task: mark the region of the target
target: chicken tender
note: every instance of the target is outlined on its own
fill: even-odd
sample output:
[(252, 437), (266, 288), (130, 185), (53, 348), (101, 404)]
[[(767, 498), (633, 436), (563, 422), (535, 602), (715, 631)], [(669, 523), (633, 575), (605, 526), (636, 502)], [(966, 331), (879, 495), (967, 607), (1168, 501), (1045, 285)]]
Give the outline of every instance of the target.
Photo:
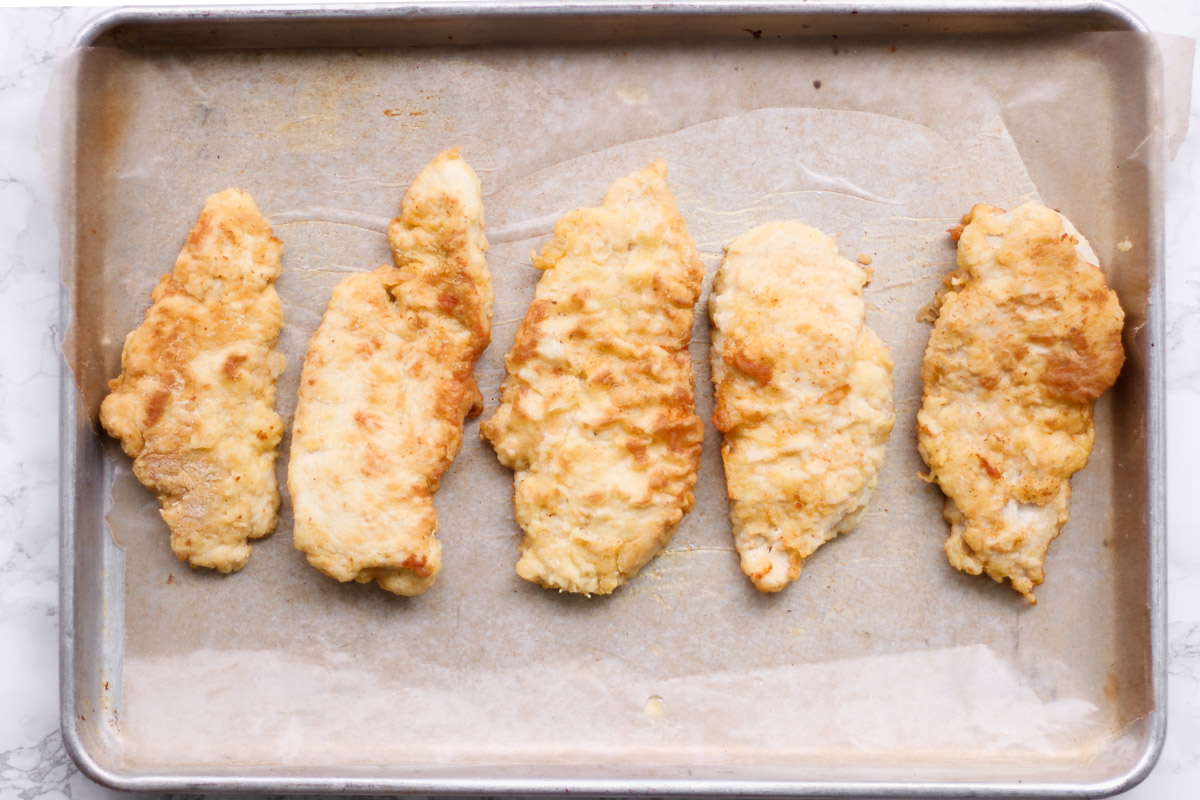
[(1028, 202), (1009, 213), (990, 206), (975, 205), (958, 230), (958, 269), (949, 275), (923, 362), (923, 404), (918, 416), (918, 447), (929, 469), (928, 480), (937, 482), (946, 495), (944, 515), (952, 530), (944, 548), (952, 566), (975, 575), (985, 572), (998, 583), (1005, 579), (1032, 604), (1036, 603), (1032, 589), (1043, 582), (1046, 551), (1068, 518), (1069, 477), (1086, 465), (1094, 441), (1093, 402), (1115, 382), (1124, 359), (1121, 337), (1124, 315), (1114, 292), (1108, 289), (1092, 249), (1063, 216), (1042, 206)]
[(777, 592), (798, 577), (805, 559), (824, 543), (852, 529), (863, 515), (884, 459), (887, 439), (893, 426), (892, 363), (885, 346), (866, 325), (862, 289), (868, 278), (864, 268), (840, 256), (831, 238), (798, 222), (771, 222), (739, 236), (729, 245), (709, 302), (712, 330), (711, 364), (716, 393), (714, 424), (724, 435), (722, 448), (735, 542), (744, 572), (761, 592)]
[(608, 594), (631, 578), (666, 544), (685, 513), (691, 509), (704, 429), (693, 408), (693, 371), (688, 346), (704, 269), (665, 181), (666, 167), (661, 161), (614, 183), (600, 208), (576, 209), (557, 222), (553, 236), (533, 265), (544, 271), (507, 359), (500, 409), (480, 429), (505, 465), (515, 470), (515, 517), (525, 533), (516, 570), (521, 577), (549, 588), (587, 594)]
[(473, 377), (474, 364), (489, 342), (493, 292), (484, 254), (487, 248), (480, 184), (455, 148), (436, 157), (413, 182), (403, 201), (401, 215), (389, 225), (388, 238), (395, 265), (348, 277), (335, 288), (320, 326), (312, 337), (302, 371), (288, 476), (295, 517), (294, 542), (316, 569), (340, 581), (377, 582), (382, 588), (399, 595), (418, 595), (432, 584), (440, 568), (441, 552), (432, 497), (461, 444), (464, 419), (482, 412), (482, 399)]
[(194, 567), (207, 567), (226, 573), (243, 568), (252, 552), (247, 540), (265, 536), (275, 528), (280, 500), (274, 466), (283, 426), (274, 408), (277, 381), (285, 361), (274, 349), (282, 323), (282, 306), (273, 284), (280, 271), (282, 246), (248, 194), (231, 188), (209, 197), (173, 268), (156, 286), (143, 324), (127, 336), (122, 353), (122, 372), (101, 405), (100, 422), (132, 459), (135, 477), (158, 495), (176, 557)]

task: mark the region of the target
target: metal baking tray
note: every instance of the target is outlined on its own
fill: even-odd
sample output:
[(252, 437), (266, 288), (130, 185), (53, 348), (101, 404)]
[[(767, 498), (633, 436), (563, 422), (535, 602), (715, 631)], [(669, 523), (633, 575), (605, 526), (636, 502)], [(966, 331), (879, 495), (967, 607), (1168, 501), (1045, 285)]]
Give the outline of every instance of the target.
[[(87, 776), (112, 787), (145, 791), (532, 793), (781, 796), (1098, 796), (1126, 790), (1150, 772), (1165, 731), (1162, 217), (1159, 56), (1139, 21), (1112, 3), (567, 2), (389, 4), (385, 6), (115, 10), (81, 30), (62, 93), (63, 167), (62, 598), (62, 731), (68, 750)], [(172, 560), (154, 503), (95, 420), (125, 334), (136, 324), (207, 193), (236, 184), (252, 192), (284, 242), (285, 371), (279, 407), (289, 425), (299, 356), (337, 277), (387, 259), (380, 231), (418, 167), (440, 149), (459, 144), (482, 178), (498, 289), (494, 340), (477, 371), (491, 414), (506, 352), (537, 278), (525, 256), (565, 209), (598, 203), (608, 182), (660, 155), (711, 276), (729, 233), (786, 212), (835, 234), (844, 252), (874, 255), (868, 314), (896, 359), (897, 423), (872, 509), (856, 531), (818, 551), (789, 590), (766, 598), (749, 589), (731, 552), (716, 433), (708, 428), (696, 505), (666, 551), (611, 598), (566, 598), (523, 583), (512, 572), (518, 536), (507, 503), (508, 479), (471, 424), (437, 500), (447, 564), (433, 589), (413, 600), (324, 579), (291, 548), (286, 500), (278, 531), (256, 545), (248, 568), (230, 577), (192, 572)], [(1032, 194), (1063, 210), (1092, 241), (1127, 312), (1126, 365), (1119, 383), (1097, 406), (1096, 451), (1075, 481), (1070, 523), (1053, 546), (1036, 609), (1010, 590), (945, 565), (939, 493), (919, 480), (913, 433), (925, 328), (914, 317), (954, 260), (945, 230), (973, 201), (1010, 203)], [(700, 416), (711, 415), (704, 305), (698, 306), (693, 354)]]

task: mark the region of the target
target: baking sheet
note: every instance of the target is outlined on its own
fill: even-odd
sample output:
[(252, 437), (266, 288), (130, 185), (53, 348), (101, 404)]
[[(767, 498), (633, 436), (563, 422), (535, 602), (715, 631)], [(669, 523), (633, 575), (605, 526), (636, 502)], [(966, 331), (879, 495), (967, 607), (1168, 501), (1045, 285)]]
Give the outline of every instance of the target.
[[(530, 765), (785, 767), (794, 778), (864, 767), (979, 781), (1011, 775), (1113, 775), (1138, 756), (1136, 723), (1153, 710), (1148, 592), (1146, 313), (1156, 250), (1152, 177), (1157, 108), (1144, 90), (1152, 43), (1132, 33), (1062, 37), (777, 41), (748, 35), (744, 41), (281, 51), (81, 51), (75, 270), (69, 277), (76, 317), (65, 348), (91, 420), (158, 277), (169, 268), (206, 195), (233, 185), (251, 192), (283, 242), (284, 355), (278, 409), (289, 425), (304, 348), (336, 281), (388, 261), (384, 231), (410, 180), (436, 152), (457, 144), (482, 179), (496, 293), (494, 340), (475, 370), (490, 413), (495, 410), (503, 360), (539, 277), (527, 258), (570, 207), (598, 204), (611, 180), (659, 158), (709, 271), (692, 338), (699, 415), (712, 415), (704, 300), (724, 242), (768, 219), (795, 218), (833, 234), (845, 256), (870, 255), (875, 276), (866, 293), (869, 320), (896, 360), (896, 424), (871, 509), (857, 529), (814, 554), (797, 583), (778, 596), (759, 596), (740, 572), (731, 544), (717, 433), (708, 425), (696, 504), (665, 551), (632, 583), (606, 599), (555, 595), (513, 574), (519, 532), (511, 518), (510, 479), (471, 423), (436, 500), (445, 560), (436, 585), (419, 598), (394, 598), (373, 586), (339, 585), (312, 570), (291, 546), (286, 494), (278, 531), (256, 545), (248, 567), (231, 577), (192, 571), (172, 558), (153, 496), (137, 484), (114, 441), (102, 440), (114, 466), (106, 521), (124, 561), (113, 580), (107, 720), (116, 769), (163, 774), (310, 767), (334, 776), (356, 767), (494, 769)], [(926, 326), (915, 319), (954, 262), (947, 230), (976, 201), (1010, 207), (1037, 198), (1065, 212), (1092, 242), (1127, 313), (1127, 366), (1117, 387), (1097, 404), (1097, 442), (1089, 467), (1075, 478), (1071, 520), (1052, 548), (1036, 609), (1007, 588), (953, 571), (944, 561), (940, 492), (919, 480), (914, 428)]]

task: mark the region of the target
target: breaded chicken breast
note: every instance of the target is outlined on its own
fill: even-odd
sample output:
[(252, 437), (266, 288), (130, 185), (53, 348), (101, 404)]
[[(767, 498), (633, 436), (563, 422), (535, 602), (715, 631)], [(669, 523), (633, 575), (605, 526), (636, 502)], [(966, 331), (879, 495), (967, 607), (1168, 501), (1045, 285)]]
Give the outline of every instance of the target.
[(711, 364), (716, 393), (714, 424), (724, 435), (722, 448), (735, 542), (744, 572), (761, 592), (778, 591), (797, 578), (805, 559), (824, 543), (853, 528), (864, 512), (884, 459), (887, 439), (893, 426), (892, 363), (886, 348), (866, 324), (862, 289), (868, 279), (866, 270), (840, 256), (831, 238), (798, 222), (771, 222), (739, 236), (728, 247), (709, 301), (712, 337)]
[(999, 583), (1005, 579), (1032, 604), (1036, 602), (1032, 589), (1043, 582), (1046, 550), (1067, 520), (1071, 475), (1085, 466), (1094, 443), (1093, 402), (1115, 382), (1124, 359), (1121, 337), (1124, 315), (1114, 292), (1108, 289), (1092, 249), (1063, 216), (1043, 206), (1028, 202), (1011, 212), (978, 204), (963, 219), (963, 227), (953, 232), (958, 238), (957, 270), (949, 275), (923, 362), (924, 401), (918, 416), (918, 448), (929, 469), (928, 480), (937, 482), (946, 496), (944, 515), (952, 530), (944, 548), (952, 566), (975, 575), (985, 572)]
[(507, 358), (500, 408), (481, 428), (482, 435), (493, 444), (501, 462), (515, 471), (515, 517), (525, 533), (516, 570), (522, 578), (548, 587), (583, 594), (608, 594), (631, 578), (668, 542), (677, 524), (692, 506), (704, 428), (693, 409), (693, 371), (688, 346), (704, 269), (665, 181), (666, 167), (661, 161), (614, 183), (600, 208), (576, 209), (557, 222), (553, 235), (533, 264), (544, 272)]
[(243, 568), (251, 553), (247, 540), (267, 535), (275, 528), (280, 500), (274, 466), (283, 427), (274, 407), (277, 380), (285, 361), (274, 349), (282, 323), (282, 306), (273, 284), (280, 271), (282, 247), (248, 193), (231, 189), (209, 197), (173, 268), (156, 286), (143, 324), (127, 336), (122, 354), (122, 372), (101, 405), (100, 422), (133, 460), (133, 472), (140, 481), (158, 495), (175, 555), (195, 567), (207, 567), (226, 573)]
[(295, 515), (294, 542), (315, 568), (340, 581), (376, 582), (387, 591), (402, 595), (416, 595), (432, 585), (442, 560), (432, 496), (461, 445), (464, 418), (480, 414), (483, 401), (473, 377), (474, 364), (489, 342), (493, 294), (484, 254), (487, 248), (480, 184), (455, 148), (436, 157), (412, 183), (403, 201), (401, 215), (390, 223), (388, 237), (395, 265), (348, 277), (335, 288), (323, 320), (311, 340), (302, 371), (287, 480)]

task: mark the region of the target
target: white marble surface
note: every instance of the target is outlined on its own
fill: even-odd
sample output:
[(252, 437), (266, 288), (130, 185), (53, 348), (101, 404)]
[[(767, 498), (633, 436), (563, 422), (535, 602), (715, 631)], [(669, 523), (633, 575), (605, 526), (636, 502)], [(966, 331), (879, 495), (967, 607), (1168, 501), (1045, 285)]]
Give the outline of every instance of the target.
[[(57, 390), (60, 362), (55, 347), (59, 290), (57, 241), (50, 194), (36, 148), (36, 124), (50, 76), (50, 60), (98, 8), (0, 9), (0, 294), (0, 543), (0, 800), (69, 796), (81, 800), (117, 795), (80, 775), (64, 751), (58, 729), (58, 521)], [(1200, 493), (1191, 485), (1200, 471), (1200, 285), (1200, 69), (1193, 80), (1191, 131), (1167, 173), (1167, 313), (1169, 648), (1168, 736), (1161, 760), (1146, 782), (1123, 796), (1140, 800), (1182, 800), (1200, 797), (1200, 535)], [(1200, 4), (1191, 1), (1131, 0), (1126, 3), (1154, 29), (1200, 39)]]

